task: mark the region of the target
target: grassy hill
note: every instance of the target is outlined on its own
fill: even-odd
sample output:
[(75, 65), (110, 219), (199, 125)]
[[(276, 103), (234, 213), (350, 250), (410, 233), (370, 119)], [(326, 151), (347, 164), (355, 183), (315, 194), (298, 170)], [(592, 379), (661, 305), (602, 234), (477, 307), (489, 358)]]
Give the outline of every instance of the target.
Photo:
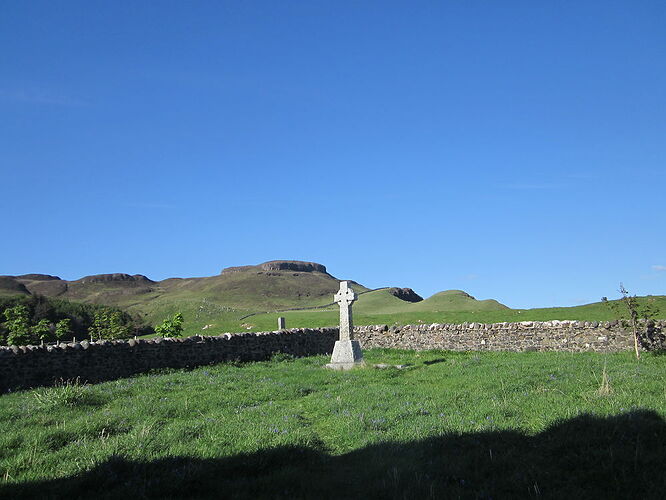
[[(562, 320), (601, 321), (617, 319), (609, 308), (600, 302), (580, 306), (526, 309), (511, 309), (500, 304), (492, 310), (488, 301), (475, 301), (479, 308), (473, 309), (474, 302), (459, 297), (460, 302), (468, 309), (457, 309), (462, 306), (454, 301), (449, 303), (451, 308), (447, 309), (436, 301), (437, 309), (425, 307), (428, 300), (413, 304), (403, 302), (389, 295), (383, 289), (360, 295), (358, 302), (354, 304), (354, 324), (359, 325), (384, 324), (451, 323), (478, 322), (483, 323)], [(287, 327), (314, 327), (336, 325), (338, 320), (338, 311), (336, 307), (329, 307), (324, 309), (257, 314), (244, 319), (245, 328), (251, 326), (251, 331), (274, 330), (279, 316), (286, 317)], [(639, 303), (649, 302), (656, 309), (658, 318), (666, 318), (666, 296), (649, 296), (638, 298)], [(459, 291), (441, 292), (441, 295), (452, 295), (465, 294)], [(226, 323), (222, 326), (232, 326), (233, 323)]]
[[(176, 312), (182, 312), (185, 318), (185, 333), (189, 335), (227, 332), (272, 330), (276, 327), (278, 315), (286, 318), (288, 327), (310, 327), (335, 325), (338, 320), (338, 310), (331, 300), (339, 285), (339, 280), (329, 274), (324, 266), (315, 263), (294, 261), (272, 261), (257, 265), (226, 268), (217, 276), (190, 278), (172, 278), (156, 282), (142, 275), (106, 274), (89, 276), (73, 281), (62, 280), (55, 276), (39, 274), (0, 277), (0, 296), (33, 294), (85, 303), (117, 306), (141, 318), (148, 324), (155, 325)], [(614, 319), (612, 312), (601, 303), (572, 307), (529, 309), (511, 309), (495, 300), (478, 300), (461, 290), (451, 290), (440, 292), (424, 300), (412, 302), (398, 298), (393, 288), (371, 290), (357, 283), (351, 282), (360, 299), (354, 306), (354, 320), (356, 324), (381, 324), (489, 322), (564, 319), (597, 321)], [(662, 318), (666, 318), (666, 296), (641, 298), (652, 303)]]

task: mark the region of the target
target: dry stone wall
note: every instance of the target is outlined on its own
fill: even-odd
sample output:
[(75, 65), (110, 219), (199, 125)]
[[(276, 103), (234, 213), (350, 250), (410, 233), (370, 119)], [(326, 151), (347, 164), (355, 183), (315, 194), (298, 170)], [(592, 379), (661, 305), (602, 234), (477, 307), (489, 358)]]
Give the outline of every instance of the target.
[[(422, 350), (437, 349), (460, 351), (470, 350), (477, 351), (564, 351), (573, 352), (584, 351), (611, 352), (633, 349), (634, 343), (631, 331), (617, 321), (604, 322), (562, 321), (533, 322), (526, 321), (515, 323), (503, 323), (425, 324), (389, 327), (385, 325), (355, 327), (355, 336), (364, 348), (375, 347)], [(651, 322), (647, 327), (648, 334), (642, 340), (642, 349), (663, 349), (666, 329), (666, 321)]]
[[(331, 353), (339, 332), (337, 327), (312, 329), (295, 329), (256, 333), (225, 334), (218, 336), (198, 336), (181, 339), (122, 340), (116, 341), (84, 342), (44, 346), (0, 347), (0, 392), (44, 385), (51, 385), (59, 380), (70, 380), (78, 378), (82, 382), (96, 382), (114, 379), (161, 368), (186, 368), (227, 361), (259, 361), (268, 359), (276, 352), (286, 353), (297, 357)], [(630, 331), (617, 322), (548, 321), (536, 322), (482, 324), (425, 324), (391, 327), (386, 325), (360, 326), (353, 330), (363, 349), (378, 347), (421, 350), (431, 349), (489, 351), (585, 351), (609, 352), (633, 349), (633, 338)], [(642, 340), (644, 349), (665, 348), (666, 320), (647, 325), (647, 334)]]
[(181, 339), (149, 339), (64, 343), (54, 346), (0, 347), (0, 392), (44, 385), (51, 385), (60, 380), (73, 380), (77, 378), (82, 382), (96, 382), (115, 379), (155, 369), (168, 368), (186, 368), (228, 361), (260, 361), (269, 359), (274, 353), (286, 353), (297, 357), (330, 353), (338, 334), (338, 328), (322, 328), (318, 329), (296, 329), (256, 333), (226, 334), (218, 336), (198, 336)]

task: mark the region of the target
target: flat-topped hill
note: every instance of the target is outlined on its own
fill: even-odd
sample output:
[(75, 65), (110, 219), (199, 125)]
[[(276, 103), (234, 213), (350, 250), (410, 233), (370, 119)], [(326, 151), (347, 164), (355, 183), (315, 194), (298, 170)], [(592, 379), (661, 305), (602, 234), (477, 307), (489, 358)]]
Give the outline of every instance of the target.
[(306, 272), (317, 272), (327, 274), (326, 268), (324, 265), (312, 262), (297, 261), (289, 260), (275, 260), (256, 265), (252, 265), (229, 267), (222, 270), (221, 274), (226, 274), (238, 272), (257, 271), (283, 271)]
[[(161, 281), (154, 281), (141, 274), (110, 273), (87, 276), (73, 281), (63, 280), (56, 276), (37, 274), (29, 274), (18, 276), (8, 276), (0, 278), (0, 291), (1, 295), (36, 294), (79, 301), (133, 307), (138, 310), (147, 309), (154, 303), (199, 300), (204, 299), (232, 308), (256, 308), (307, 307), (326, 303), (338, 288), (339, 280), (327, 273), (326, 267), (318, 263), (288, 260), (275, 260), (256, 265), (225, 268), (220, 275), (195, 278), (172, 278)], [(358, 284), (359, 291), (368, 290)]]
[[(157, 281), (140, 274), (113, 273), (93, 275), (70, 281), (46, 274), (26, 274), (18, 276), (0, 276), (0, 297), (23, 295), (40, 295), (86, 303), (116, 306), (142, 318), (146, 323), (154, 325), (176, 312), (182, 312), (185, 317), (186, 333), (191, 334), (247, 330), (269, 330), (275, 328), (277, 316), (285, 316), (289, 327), (312, 327), (336, 325), (338, 320), (338, 309), (333, 303), (333, 296), (339, 288), (339, 279), (329, 273), (324, 265), (313, 262), (289, 260), (272, 260), (261, 264), (227, 267), (219, 274), (207, 277), (173, 278)], [(351, 280), (359, 299), (354, 305), (354, 320), (356, 325), (430, 322), (492, 322), (534, 320), (612, 320), (614, 314), (605, 305), (598, 303), (582, 306), (525, 310), (511, 309), (494, 299), (480, 300), (461, 290), (442, 291), (424, 299), (410, 288), (390, 287), (372, 290)], [(649, 297), (641, 300), (651, 301), (661, 316), (666, 319), (666, 297)]]

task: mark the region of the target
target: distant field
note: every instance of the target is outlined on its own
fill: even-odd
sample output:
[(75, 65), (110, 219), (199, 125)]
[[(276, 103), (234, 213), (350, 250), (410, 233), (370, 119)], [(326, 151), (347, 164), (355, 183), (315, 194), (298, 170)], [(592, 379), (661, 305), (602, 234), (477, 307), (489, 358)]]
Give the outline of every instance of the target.
[[(385, 290), (378, 290), (360, 295), (353, 308), (355, 325), (382, 324), (451, 323), (476, 322), (486, 323), (503, 322), (563, 320), (600, 321), (616, 319), (611, 310), (606, 305), (599, 303), (573, 307), (526, 309), (510, 309), (503, 307), (496, 307), (491, 304), (477, 310), (458, 310), (470, 306), (470, 301), (455, 295), (444, 300), (433, 301), (429, 299), (418, 303), (408, 303), (394, 297)], [(255, 314), (242, 320), (238, 319), (253, 312), (248, 310), (218, 311), (212, 305), (208, 311), (205, 307), (197, 309), (199, 302), (191, 302), (183, 309), (183, 304), (175, 304), (160, 311), (154, 317), (166, 316), (169, 312), (184, 309), (186, 334), (193, 335), (204, 333), (209, 334), (243, 331), (264, 331), (276, 329), (278, 316), (286, 317), (287, 328), (329, 326), (338, 324), (339, 313), (336, 306), (322, 309), (265, 313)], [(666, 296), (655, 296), (639, 299), (643, 301), (649, 300), (658, 312), (658, 318), (666, 318)], [(213, 325), (205, 330), (201, 329), (206, 325)]]
[(405, 498), (663, 498), (666, 482), (663, 466), (666, 458), (666, 378), (662, 357), (646, 353), (639, 363), (628, 353), (467, 353), (372, 350), (365, 353), (368, 363), (405, 364), (407, 369), (364, 369), (343, 373), (322, 369), (326, 356), (246, 364), (221, 364), (184, 371), (166, 371), (89, 386), (74, 385), (17, 392), (0, 396), (0, 498), (167, 498), (232, 496), (239, 498)]

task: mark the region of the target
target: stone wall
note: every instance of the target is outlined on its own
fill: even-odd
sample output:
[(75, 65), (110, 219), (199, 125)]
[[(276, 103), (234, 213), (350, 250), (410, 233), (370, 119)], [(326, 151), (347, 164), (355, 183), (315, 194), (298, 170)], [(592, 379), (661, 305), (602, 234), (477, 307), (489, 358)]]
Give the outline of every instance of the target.
[(295, 356), (302, 356), (331, 353), (338, 334), (338, 328), (323, 328), (319, 329), (294, 329), (271, 332), (231, 334), (204, 337), (198, 336), (181, 339), (148, 339), (89, 342), (85, 341), (73, 343), (43, 346), (0, 347), (0, 392), (44, 385), (51, 385), (62, 379), (66, 380), (79, 378), (81, 382), (96, 382), (114, 379), (161, 368), (186, 368), (228, 361), (259, 361), (268, 359), (275, 353), (281, 352)]
[[(409, 325), (400, 327), (381, 325), (355, 327), (355, 337), (364, 348), (375, 347), (422, 350), (437, 349), (460, 351), (470, 350), (479, 351), (564, 351), (573, 352), (584, 351), (611, 352), (634, 349), (634, 342), (632, 332), (617, 321), (606, 322), (556, 321), (538, 322), (527, 321), (515, 323), (499, 323), (429, 324)], [(647, 329), (648, 334), (642, 339), (641, 347), (646, 350), (665, 347), (664, 332), (666, 332), (666, 321), (651, 322)]]
[[(278, 352), (299, 356), (330, 354), (338, 334), (338, 328), (321, 328), (317, 329), (295, 329), (270, 332), (230, 334), (204, 337), (198, 336), (181, 339), (163, 339), (84, 342), (44, 346), (0, 347), (0, 392), (43, 385), (50, 385), (58, 381), (79, 378), (81, 382), (95, 382), (114, 379), (161, 368), (186, 368), (227, 361), (261, 361)], [(355, 335), (364, 349), (376, 347), (423, 350), (431, 349), (489, 351), (586, 351), (609, 352), (633, 349), (633, 338), (630, 331), (617, 322), (548, 321), (535, 322), (480, 324), (423, 324), (398, 327), (382, 325), (355, 327)], [(643, 349), (665, 348), (666, 320), (648, 325), (646, 337), (642, 339)]]

